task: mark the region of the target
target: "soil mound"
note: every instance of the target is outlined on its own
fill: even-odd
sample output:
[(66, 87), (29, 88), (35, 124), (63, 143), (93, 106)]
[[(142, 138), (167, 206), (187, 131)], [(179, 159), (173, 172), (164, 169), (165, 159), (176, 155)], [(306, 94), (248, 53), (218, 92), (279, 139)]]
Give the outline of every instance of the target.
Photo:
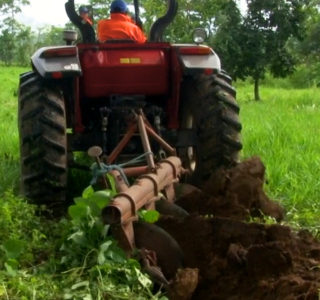
[(235, 167), (229, 170), (221, 169), (216, 172), (208, 181), (204, 186), (202, 190), (198, 189), (190, 189), (186, 188), (180, 192), (181, 195), (176, 204), (182, 207), (190, 213), (196, 213), (202, 215), (211, 215), (232, 218), (238, 220), (245, 220), (254, 217), (261, 217), (265, 215), (273, 217), (280, 222), (284, 217), (284, 210), (280, 205), (270, 200), (263, 191), (265, 172), (265, 168), (259, 157), (254, 157), (239, 164)]
[[(284, 217), (284, 210), (277, 204), (269, 199), (263, 191), (264, 175), (265, 169), (259, 158), (253, 158), (242, 163), (230, 170), (219, 170), (207, 183), (202, 190), (191, 190), (187, 188), (177, 203), (189, 212), (190, 216), (183, 218), (164, 216), (157, 223), (174, 237), (184, 252), (185, 264), (187, 268), (200, 270), (196, 289), (191, 299), (240, 300), (292, 300), (318, 300), (320, 284), (320, 243), (311, 236), (307, 231), (295, 232), (289, 227), (276, 224), (268, 225), (247, 222), (252, 216), (261, 217), (265, 214), (280, 220)], [(182, 292), (178, 296), (171, 299), (185, 299)]]
[(266, 225), (250, 223), (218, 217), (210, 219), (199, 216), (190, 216), (182, 220), (166, 217), (160, 221), (161, 226), (175, 238), (183, 250), (185, 258), (185, 265), (189, 268), (199, 268), (199, 282), (192, 299), (203, 299), (258, 300), (289, 300), (293, 299), (318, 300), (320, 284), (320, 243), (313, 238), (309, 233), (305, 232), (294, 233), (289, 227), (278, 225)]

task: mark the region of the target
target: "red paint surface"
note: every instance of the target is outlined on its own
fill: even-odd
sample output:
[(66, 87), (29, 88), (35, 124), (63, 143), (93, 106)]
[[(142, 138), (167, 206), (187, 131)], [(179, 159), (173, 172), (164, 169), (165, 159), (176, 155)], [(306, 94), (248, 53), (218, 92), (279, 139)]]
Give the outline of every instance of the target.
[(169, 91), (169, 67), (168, 50), (160, 47), (156, 49), (141, 46), (123, 49), (119, 48), (109, 48), (99, 47), (99, 49), (88, 49), (83, 51), (80, 55), (81, 64), (83, 72), (83, 76), (80, 83), (81, 91), (85, 97), (95, 98), (98, 97), (106, 97), (112, 94), (118, 94), (131, 95), (135, 94), (150, 95), (166, 95)]

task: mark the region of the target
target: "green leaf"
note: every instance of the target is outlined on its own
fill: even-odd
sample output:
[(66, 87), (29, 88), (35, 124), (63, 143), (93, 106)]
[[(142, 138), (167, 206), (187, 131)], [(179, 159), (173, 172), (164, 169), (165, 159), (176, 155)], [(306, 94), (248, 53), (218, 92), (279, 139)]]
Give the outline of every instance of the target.
[(99, 265), (103, 265), (104, 264), (106, 260), (105, 258), (104, 251), (99, 251), (97, 259), (97, 261)]
[(82, 246), (86, 246), (87, 244), (87, 239), (84, 232), (80, 230), (79, 230), (68, 237), (68, 240), (72, 240), (74, 242), (78, 245)]
[[(0, 286), (0, 297), (4, 296), (6, 292), (5, 287), (4, 289), (4, 285)], [(3, 298), (4, 300), (4, 297)]]
[(110, 244), (111, 246), (113, 242), (110, 240), (108, 241), (107, 241), (100, 245), (100, 250), (104, 252), (108, 250), (110, 246)]
[(105, 252), (108, 251), (113, 242), (110, 240), (108, 241), (107, 241), (100, 245), (100, 251), (99, 251), (97, 260), (99, 265), (103, 265), (104, 264), (106, 260), (105, 256)]
[(117, 193), (115, 181), (114, 177), (110, 174), (107, 173), (106, 175), (111, 188), (112, 194), (112, 196), (116, 195)]
[(13, 277), (17, 275), (17, 270), (19, 265), (18, 261), (17, 261), (14, 259), (10, 259), (4, 263), (5, 268), (7, 273), (9, 274), (7, 275), (13, 276)]
[(103, 225), (103, 227), (101, 231), (101, 234), (104, 239), (107, 235), (109, 231), (110, 227), (110, 225), (106, 224), (107, 225)]
[(83, 204), (76, 204), (78, 205), (73, 205), (69, 206), (68, 211), (68, 213), (73, 220), (80, 220), (82, 218), (86, 217), (88, 214), (88, 206), (87, 206)]
[(134, 270), (136, 274), (138, 280), (141, 285), (145, 288), (147, 288), (151, 286), (152, 285), (152, 281), (138, 269), (136, 268), (134, 268)]
[(130, 258), (130, 259), (127, 260), (127, 265), (131, 267), (129, 268), (135, 268), (140, 269), (141, 267), (141, 266), (137, 260), (135, 259)]
[(73, 298), (73, 294), (72, 294), (68, 292), (69, 293), (65, 293), (63, 297), (63, 299), (68, 300), (68, 299), (72, 299)]
[(84, 287), (88, 287), (89, 285), (89, 281), (84, 281), (77, 283), (73, 285), (72, 285), (71, 289), (73, 290)]
[(117, 263), (125, 263), (126, 261), (126, 257), (124, 253), (119, 249), (115, 249), (107, 252), (106, 255), (109, 259)]
[(140, 218), (144, 221), (148, 223), (154, 223), (158, 221), (160, 216), (160, 213), (158, 211), (154, 210), (141, 210), (139, 213)]
[(13, 259), (17, 258), (21, 254), (24, 249), (24, 242), (20, 241), (21, 240), (9, 239), (11, 240), (7, 240), (2, 246), (2, 249), (5, 251), (7, 258), (11, 258)]
[(82, 197), (86, 199), (90, 198), (94, 193), (94, 190), (92, 186), (90, 184), (88, 187), (84, 189), (82, 193)]
[(93, 194), (90, 198), (91, 202), (92, 201), (101, 209), (108, 205), (110, 203), (112, 195), (110, 194), (112, 194), (110, 190), (101, 190), (103, 191), (98, 191)]
[(81, 197), (78, 197), (74, 198), (74, 200), (75, 204), (84, 205), (89, 205), (89, 199), (88, 199)]

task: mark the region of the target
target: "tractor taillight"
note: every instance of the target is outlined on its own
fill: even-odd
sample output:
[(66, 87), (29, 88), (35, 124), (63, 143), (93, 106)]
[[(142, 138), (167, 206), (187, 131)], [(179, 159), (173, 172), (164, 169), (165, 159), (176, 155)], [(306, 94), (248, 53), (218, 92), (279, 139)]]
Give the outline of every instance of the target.
[(179, 50), (180, 54), (185, 55), (209, 55), (213, 53), (211, 48), (206, 46), (189, 46), (187, 47), (181, 47)]
[(55, 79), (61, 79), (63, 77), (63, 73), (61, 72), (52, 72), (51, 75), (52, 78)]
[(203, 71), (205, 75), (212, 75), (213, 73), (213, 69), (204, 69), (204, 71)]
[(75, 47), (68, 47), (62, 48), (58, 47), (60, 48), (53, 48), (45, 50), (41, 55), (41, 57), (46, 58), (61, 57), (76, 56), (77, 54), (77, 48)]

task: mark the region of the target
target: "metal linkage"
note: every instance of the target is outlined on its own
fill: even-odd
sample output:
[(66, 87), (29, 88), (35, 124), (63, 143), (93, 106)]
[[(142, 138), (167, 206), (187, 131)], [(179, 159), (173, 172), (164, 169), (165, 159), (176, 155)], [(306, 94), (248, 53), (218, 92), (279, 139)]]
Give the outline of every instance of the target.
[(137, 116), (138, 126), (140, 134), (143, 147), (145, 153), (148, 153), (147, 157), (147, 161), (150, 171), (154, 170), (155, 166), (153, 155), (151, 151), (151, 148), (147, 133), (146, 126), (143, 117), (142, 110), (140, 110), (138, 115)]
[[(125, 167), (132, 162), (136, 162), (133, 160), (118, 166), (122, 170), (115, 168), (108, 172), (115, 178), (116, 188), (119, 193), (114, 197), (112, 202), (102, 210), (102, 217), (105, 224), (111, 224), (113, 234), (117, 239), (121, 247), (130, 255), (135, 247), (135, 240), (133, 222), (138, 220), (138, 210), (144, 208), (148, 210), (155, 209), (155, 202), (165, 195), (166, 201), (173, 203), (175, 198), (174, 185), (179, 179), (184, 170), (180, 159), (175, 156), (176, 152), (174, 148), (164, 141), (161, 137), (152, 127), (144, 115), (141, 109), (134, 113), (134, 118), (129, 125), (127, 132), (117, 146), (112, 152), (107, 159), (107, 167), (112, 165), (128, 143), (134, 134), (138, 131), (140, 135), (144, 152), (143, 156), (147, 159), (147, 166)], [(155, 163), (149, 140), (149, 136), (159, 143), (162, 148), (171, 156), (166, 159), (162, 160), (157, 164)], [(102, 171), (107, 170), (104, 164), (100, 163), (99, 156), (102, 152), (101, 148), (93, 147), (89, 150), (89, 155), (95, 158), (99, 169)], [(126, 176), (140, 176), (131, 187), (125, 179)]]
[[(170, 197), (169, 201), (173, 202), (174, 193), (170, 192), (173, 190), (173, 184), (179, 180), (179, 178), (183, 171), (181, 160), (177, 157), (170, 157), (156, 165), (154, 171), (141, 176), (136, 181), (131, 187), (127, 187), (118, 182), (118, 185), (123, 192), (121, 192), (115, 196), (111, 204), (104, 208), (102, 212), (102, 217), (105, 224), (117, 225), (116, 230), (116, 234), (120, 244), (127, 252), (131, 252), (135, 246), (133, 227), (132, 222), (137, 220), (137, 211), (143, 207), (150, 209), (154, 208), (154, 202), (161, 197), (160, 193), (167, 193), (167, 197)], [(120, 179), (115, 172), (114, 174), (116, 181)]]
[(154, 169), (155, 165), (153, 156), (149, 140), (149, 136), (157, 142), (158, 142), (163, 149), (170, 155), (176, 155), (176, 150), (171, 146), (160, 136), (156, 132), (148, 121), (144, 115), (142, 110), (139, 110), (135, 115), (135, 119), (129, 125), (128, 130), (119, 143), (108, 157), (106, 162), (109, 164), (115, 163), (114, 162), (131, 139), (136, 132), (139, 131), (145, 153), (147, 153), (147, 166), (134, 168), (125, 168), (124, 171), (127, 176), (135, 176), (143, 174), (146, 170), (151, 171)]

